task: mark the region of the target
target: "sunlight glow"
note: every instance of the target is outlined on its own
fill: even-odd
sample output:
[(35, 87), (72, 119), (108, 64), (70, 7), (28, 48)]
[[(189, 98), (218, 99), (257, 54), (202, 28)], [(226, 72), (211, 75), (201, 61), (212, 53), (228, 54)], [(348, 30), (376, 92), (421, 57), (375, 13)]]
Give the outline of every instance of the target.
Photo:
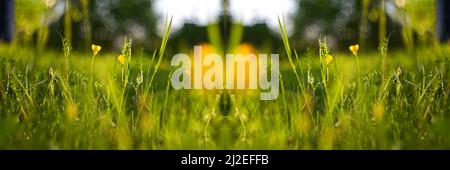
[[(160, 16), (160, 20), (158, 22), (158, 32), (162, 33), (164, 19), (166, 15), (173, 16), (173, 30), (176, 31), (182, 27), (184, 23), (192, 23), (200, 25), (205, 25), (212, 21), (216, 21), (218, 17), (222, 14), (222, 0), (157, 0), (154, 5), (156, 13)], [(245, 25), (252, 25), (258, 23), (266, 23), (273, 31), (278, 32), (278, 22), (277, 20), (278, 16), (285, 16), (288, 27), (288, 33), (292, 28), (290, 26), (292, 21), (287, 17), (293, 15), (297, 8), (297, 3), (293, 0), (244, 0), (246, 1), (238, 0), (229, 0), (229, 10), (234, 21), (241, 22)]]

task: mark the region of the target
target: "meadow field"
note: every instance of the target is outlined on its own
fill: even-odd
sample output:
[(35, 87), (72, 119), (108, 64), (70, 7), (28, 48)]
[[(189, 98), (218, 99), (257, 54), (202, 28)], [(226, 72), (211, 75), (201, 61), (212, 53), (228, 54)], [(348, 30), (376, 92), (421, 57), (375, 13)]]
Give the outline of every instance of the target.
[(124, 40), (122, 51), (112, 51), (100, 48), (103, 44), (95, 44), (90, 51), (72, 51), (71, 44), (63, 38), (60, 43), (64, 47), (60, 49), (41, 49), (37, 47), (17, 44), (1, 44), (0, 52), (0, 149), (450, 149), (449, 65), (450, 47), (447, 43), (420, 46), (412, 50), (390, 49), (389, 39), (385, 39), (379, 48), (360, 52), (358, 43), (348, 44), (348, 50), (336, 52), (328, 49), (325, 38), (318, 41), (319, 49), (293, 49), (290, 45), (284, 24), (280, 21), (280, 34), (283, 38), (284, 50), (271, 52), (280, 54), (280, 94), (277, 100), (265, 101), (259, 100), (259, 90), (174, 90), (170, 84), (170, 77), (175, 68), (170, 66), (171, 56), (166, 54), (165, 47), (169, 44), (170, 26), (166, 28), (159, 48), (150, 54), (134, 47), (132, 39)]

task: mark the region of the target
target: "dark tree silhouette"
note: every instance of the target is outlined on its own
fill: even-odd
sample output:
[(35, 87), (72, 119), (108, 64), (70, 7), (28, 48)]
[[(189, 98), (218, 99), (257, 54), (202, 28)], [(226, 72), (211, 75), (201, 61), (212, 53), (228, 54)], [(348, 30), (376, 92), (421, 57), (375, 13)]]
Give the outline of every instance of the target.
[(437, 29), (438, 37), (440, 41), (448, 41), (450, 38), (450, 1), (446, 0), (437, 0), (437, 4), (436, 2), (437, 8)]
[(12, 0), (0, 0), (0, 41), (4, 41), (8, 42), (12, 40), (12, 38), (14, 27), (14, 1)]

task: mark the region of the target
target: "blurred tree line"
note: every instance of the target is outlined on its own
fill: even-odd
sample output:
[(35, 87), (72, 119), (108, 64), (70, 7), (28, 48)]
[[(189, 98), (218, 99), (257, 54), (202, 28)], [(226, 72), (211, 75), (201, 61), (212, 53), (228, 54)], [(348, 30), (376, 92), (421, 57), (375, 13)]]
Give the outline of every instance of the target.
[(331, 47), (342, 49), (347, 48), (349, 44), (359, 43), (364, 48), (371, 49), (375, 49), (384, 37), (389, 37), (391, 41), (390, 45), (410, 49), (414, 48), (414, 43), (429, 44), (436, 40), (435, 21), (435, 8), (436, 4), (435, 0), (300, 0), (298, 3), (298, 13), (293, 17), (296, 27), (293, 41), (295, 45), (301, 47), (313, 44), (317, 44), (317, 39), (326, 36), (327, 40)]
[[(391, 40), (390, 46), (401, 47), (411, 50), (417, 45), (434, 43), (436, 39), (436, 0), (297, 0), (298, 10), (295, 15), (289, 16), (294, 22), (294, 32), (292, 37), (292, 42), (295, 47), (303, 49), (308, 46), (315, 47), (319, 38), (326, 36), (331, 48), (340, 49), (346, 49), (349, 44), (359, 43), (364, 48), (375, 49), (383, 38), (389, 36)], [(107, 48), (112, 48), (121, 46), (124, 36), (131, 37), (134, 44), (148, 48), (156, 47), (159, 40), (156, 31), (156, 21), (163, 16), (156, 16), (153, 7), (153, 0), (68, 0), (15, 0), (15, 43), (35, 44), (37, 48), (48, 47), (61, 48), (60, 35), (64, 36), (71, 41), (74, 48), (85, 49), (93, 42), (100, 44)], [(186, 40), (193, 39), (201, 34), (205, 34), (205, 29), (191, 29), (192, 26), (180, 31), (188, 34)], [(258, 26), (244, 32), (252, 33), (266, 28)], [(261, 38), (260, 36), (250, 37), (246, 33), (244, 37), (248, 40)], [(445, 3), (445, 0), (437, 0), (443, 5), (448, 8), (449, 3)], [(439, 25), (448, 25), (445, 21)], [(13, 0), (1, 0), (4, 2)], [(443, 11), (449, 11), (440, 8)]]
[(133, 44), (139, 44), (140, 46), (151, 47), (156, 46), (159, 38), (156, 34), (155, 27), (157, 17), (153, 11), (152, 0), (114, 0), (104, 1), (82, 0), (15, 0), (15, 11), (16, 15), (15, 19), (16, 27), (15, 33), (16, 41), (20, 43), (33, 44), (39, 47), (55, 47), (60, 48), (62, 35), (72, 42), (74, 48), (83, 49), (90, 48), (90, 44), (94, 42), (110, 48), (121, 46), (125, 36), (133, 38)]

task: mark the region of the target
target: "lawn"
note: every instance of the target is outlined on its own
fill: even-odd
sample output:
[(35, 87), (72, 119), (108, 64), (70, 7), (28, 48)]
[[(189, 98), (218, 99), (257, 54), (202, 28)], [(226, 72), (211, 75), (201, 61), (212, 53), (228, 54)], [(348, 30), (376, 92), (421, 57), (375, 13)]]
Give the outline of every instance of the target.
[(389, 49), (388, 40), (379, 48), (364, 53), (358, 50), (337, 52), (329, 51), (325, 43), (320, 43), (320, 48), (301, 53), (291, 49), (286, 35), (285, 39), (285, 51), (280, 51), (280, 95), (277, 100), (261, 101), (257, 90), (175, 90), (170, 85), (170, 75), (176, 68), (170, 66), (170, 57), (164, 53), (168, 37), (163, 37), (161, 48), (152, 53), (146, 53), (133, 48), (132, 41), (125, 41), (122, 51), (95, 50), (98, 54), (71, 51), (70, 44), (63, 40), (64, 48), (40, 50), (30, 46), (0, 45), (0, 149), (450, 149), (449, 65), (450, 48), (446, 45), (423, 46), (410, 51)]

